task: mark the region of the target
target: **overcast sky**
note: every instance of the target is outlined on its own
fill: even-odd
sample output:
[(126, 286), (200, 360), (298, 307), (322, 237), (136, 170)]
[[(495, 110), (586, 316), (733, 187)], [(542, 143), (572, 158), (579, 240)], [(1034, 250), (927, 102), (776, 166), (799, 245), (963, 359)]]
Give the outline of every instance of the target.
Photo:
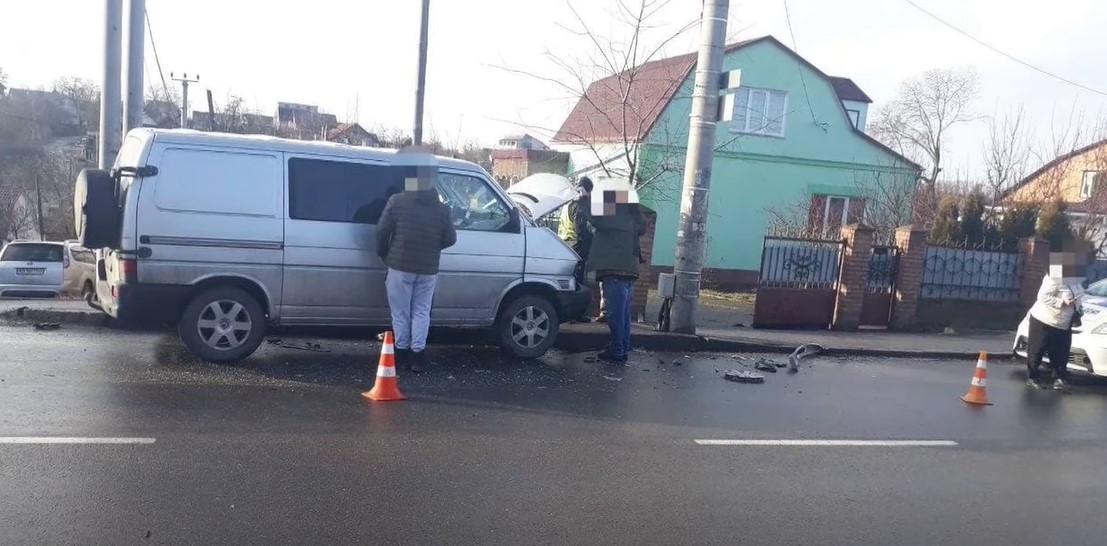
[[(363, 126), (409, 128), (412, 122), (418, 38), (419, 0), (316, 0), (309, 2), (246, 0), (146, 0), (163, 71), (200, 73), (200, 92), (211, 87), (218, 103), (230, 93), (241, 95), (261, 110), (271, 113), (277, 101), (317, 104), (344, 119), (357, 111)], [(920, 13), (904, 0), (788, 0), (795, 39), (790, 36), (782, 0), (734, 0), (731, 12), (731, 34), (746, 38), (771, 33), (829, 74), (851, 77), (879, 104), (891, 98), (900, 82), (929, 68), (973, 66), (980, 72), (982, 92), (975, 108), (984, 115), (1024, 105), (1039, 138), (1048, 135), (1052, 117), (1064, 122), (1074, 107), (1094, 118), (1106, 112), (1107, 98), (1049, 78), (984, 48)], [(575, 25), (565, 0), (432, 0), (426, 117), (429, 130), (446, 139), (474, 139), (487, 144), (525, 124), (534, 130), (557, 127), (573, 104), (559, 86), (503, 70), (504, 66), (556, 77), (566, 75), (542, 54), (549, 49), (569, 59), (590, 55), (595, 48), (558, 25)], [(1029, 63), (1101, 91), (1107, 91), (1107, 41), (1101, 36), (1107, 24), (1107, 2), (1086, 0), (914, 0), (918, 4), (986, 42)], [(14, 86), (41, 86), (60, 76), (79, 76), (98, 80), (102, 64), (103, 0), (38, 0), (4, 2), (0, 30), (0, 64)], [(979, 152), (986, 132), (983, 122), (958, 130), (949, 168), (979, 171)], [(675, 0), (652, 22), (659, 26), (648, 38), (657, 41), (698, 16), (701, 0)], [(572, 4), (600, 34), (618, 32), (608, 21), (614, 0), (572, 0)], [(667, 55), (695, 51), (696, 30), (669, 44)], [(148, 40), (147, 79), (161, 84)]]

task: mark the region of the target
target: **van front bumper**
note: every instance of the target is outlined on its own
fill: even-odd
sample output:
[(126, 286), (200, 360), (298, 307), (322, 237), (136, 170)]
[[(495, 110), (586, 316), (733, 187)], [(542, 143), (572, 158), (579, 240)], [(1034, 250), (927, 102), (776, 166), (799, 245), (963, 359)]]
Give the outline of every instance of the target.
[(561, 322), (567, 322), (583, 315), (588, 309), (590, 305), (592, 297), (592, 293), (590, 288), (578, 283), (576, 291), (570, 292), (557, 292), (558, 297), (559, 315)]

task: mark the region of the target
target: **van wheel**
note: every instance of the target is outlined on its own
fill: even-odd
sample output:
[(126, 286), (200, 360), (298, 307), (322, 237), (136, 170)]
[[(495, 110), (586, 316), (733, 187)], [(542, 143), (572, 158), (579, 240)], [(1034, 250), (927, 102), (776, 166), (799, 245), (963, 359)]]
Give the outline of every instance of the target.
[(81, 296), (83, 300), (87, 303), (96, 303), (95, 299), (96, 293), (93, 285), (91, 281), (86, 281), (82, 287)]
[(109, 247), (114, 245), (119, 235), (119, 220), (120, 212), (116, 202), (115, 189), (116, 182), (111, 176), (110, 171), (94, 169), (83, 169), (78, 176), (74, 188), (74, 220), (77, 237), (83, 247), (93, 249)]
[(560, 322), (556, 308), (547, 298), (536, 295), (524, 295), (510, 302), (503, 310), (498, 320), (497, 327), (501, 345), (506, 351), (516, 357), (528, 359), (540, 357), (552, 347), (556, 340)]
[(260, 303), (252, 296), (243, 290), (232, 287), (219, 287), (201, 293), (190, 301), (182, 314), (178, 327), (178, 332), (183, 342), (193, 354), (206, 361), (219, 363), (236, 362), (247, 358), (257, 350), (264, 338), (266, 320)]

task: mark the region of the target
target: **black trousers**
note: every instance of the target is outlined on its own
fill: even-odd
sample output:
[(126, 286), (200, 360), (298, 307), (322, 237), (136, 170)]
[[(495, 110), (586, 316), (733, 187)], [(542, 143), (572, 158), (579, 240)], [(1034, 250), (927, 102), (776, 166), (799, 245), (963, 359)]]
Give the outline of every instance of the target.
[(1067, 380), (1068, 376), (1067, 365), (1071, 350), (1072, 336), (1071, 330), (1063, 330), (1045, 324), (1032, 316), (1029, 319), (1029, 326), (1027, 356), (1028, 377), (1035, 380), (1039, 379), (1039, 369), (1041, 365), (1042, 357), (1048, 355), (1054, 377)]

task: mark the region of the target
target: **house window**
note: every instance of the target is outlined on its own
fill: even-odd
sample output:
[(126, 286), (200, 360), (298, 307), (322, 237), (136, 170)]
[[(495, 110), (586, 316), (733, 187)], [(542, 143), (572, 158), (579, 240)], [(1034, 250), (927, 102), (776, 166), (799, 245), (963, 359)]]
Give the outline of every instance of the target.
[(1090, 198), (1095, 190), (1096, 183), (1104, 173), (1104, 171), (1084, 171), (1080, 191), (1080, 196), (1085, 199)]
[(846, 112), (854, 128), (859, 127), (859, 121), (860, 111), (856, 110), (847, 109)]
[(809, 232), (814, 236), (831, 239), (837, 239), (842, 226), (854, 223), (863, 223), (866, 215), (865, 202), (863, 198), (820, 194), (812, 196), (811, 205), (809, 211)]
[(785, 124), (787, 100), (787, 93), (783, 91), (741, 87), (737, 90), (734, 97), (733, 132), (783, 137)]

